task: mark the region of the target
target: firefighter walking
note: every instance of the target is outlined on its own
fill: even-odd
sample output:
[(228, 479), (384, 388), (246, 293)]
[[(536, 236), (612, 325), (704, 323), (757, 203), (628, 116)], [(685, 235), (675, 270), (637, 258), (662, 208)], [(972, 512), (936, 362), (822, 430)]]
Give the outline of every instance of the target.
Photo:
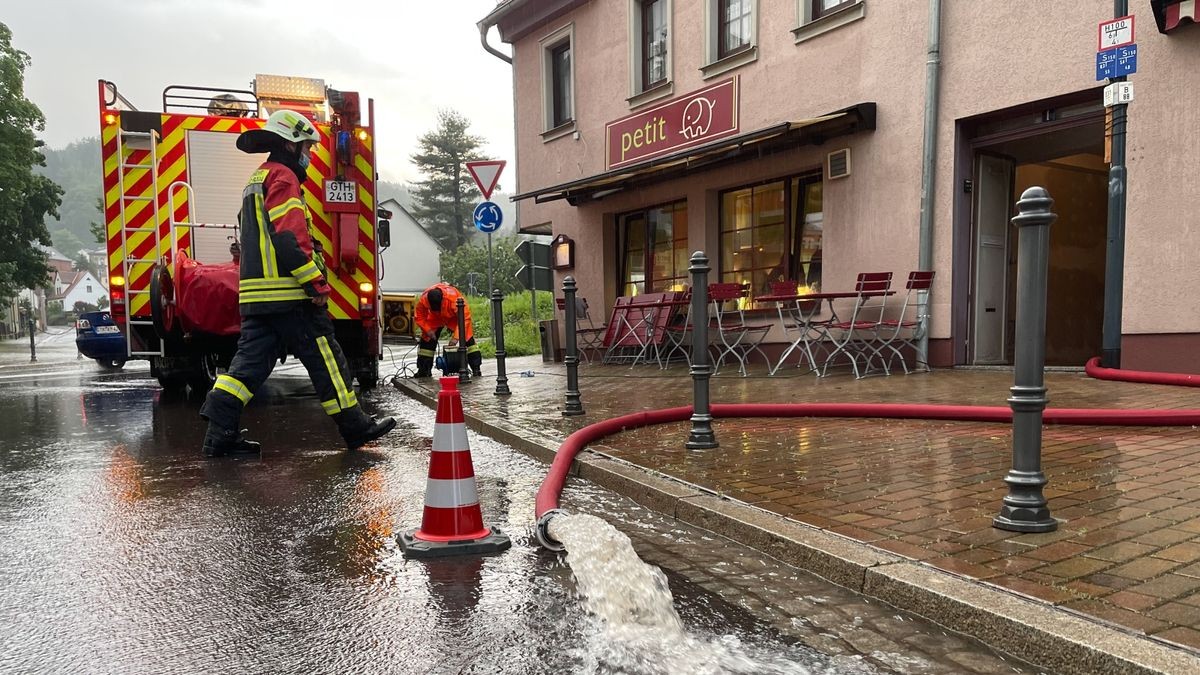
[(419, 298), (414, 311), (414, 320), (422, 331), (418, 346), (417, 367), (416, 377), (431, 377), (438, 340), (443, 328), (449, 328), (451, 335), (450, 346), (455, 346), (458, 340), (465, 338), (464, 344), (467, 352), (467, 360), (473, 376), (481, 376), (482, 356), (474, 338), (470, 310), (464, 301), (463, 310), (464, 314), (465, 336), (458, 335), (457, 301), (462, 295), (458, 289), (449, 284), (441, 282), (425, 290)]
[(273, 113), (262, 128), (241, 133), (236, 146), (245, 153), (270, 153), (245, 186), (240, 216), (239, 307), (242, 318), (237, 351), (226, 374), (219, 375), (200, 412), (209, 425), (202, 449), (208, 457), (259, 452), (260, 444), (244, 438), (238, 427), (242, 410), (269, 375), (285, 347), (303, 363), (326, 413), (333, 418), (349, 450), (378, 439), (395, 427), (394, 418), (376, 420), (362, 412), (351, 385), (351, 375), (325, 306), (332, 289), (326, 281), (324, 258), (319, 244), (311, 235), (311, 221), (300, 186), (305, 179), (311, 146), (321, 139), (312, 123), (295, 112), (284, 110)]

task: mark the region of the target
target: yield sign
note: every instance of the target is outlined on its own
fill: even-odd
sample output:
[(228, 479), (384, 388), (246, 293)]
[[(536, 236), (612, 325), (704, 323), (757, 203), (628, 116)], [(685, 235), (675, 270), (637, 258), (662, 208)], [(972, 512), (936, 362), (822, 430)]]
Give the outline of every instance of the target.
[(503, 160), (488, 160), (482, 161), (467, 162), (466, 167), (485, 199), (489, 199), (497, 184), (501, 172), (507, 162)]

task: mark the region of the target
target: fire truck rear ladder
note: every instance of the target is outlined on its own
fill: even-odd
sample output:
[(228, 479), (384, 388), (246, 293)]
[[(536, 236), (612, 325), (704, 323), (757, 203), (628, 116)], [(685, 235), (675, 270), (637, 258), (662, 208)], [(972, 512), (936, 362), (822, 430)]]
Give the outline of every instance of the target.
[[(148, 264), (152, 267), (158, 262), (161, 240), (159, 227), (157, 133), (153, 131), (145, 132), (129, 132), (118, 129), (118, 177), (121, 193), (119, 201), (121, 218), (120, 234), (123, 263), (125, 305), (128, 325), (130, 329), (126, 331), (127, 351), (128, 356), (165, 356), (164, 341), (159, 338), (157, 350), (134, 350), (133, 326), (153, 326), (153, 321), (143, 318), (136, 318), (133, 312), (133, 298), (139, 296), (150, 297), (150, 285), (140, 290), (131, 290), (135, 266)], [(151, 196), (131, 195), (126, 192), (131, 186), (126, 178), (129, 170), (148, 170), (152, 180)], [(127, 240), (137, 232), (149, 232), (154, 242), (152, 258), (133, 258)], [(149, 141), (149, 151), (148, 164), (127, 164), (126, 139), (145, 139)], [(142, 203), (148, 202), (154, 216), (148, 220), (148, 226), (129, 227), (126, 211), (127, 204)]]

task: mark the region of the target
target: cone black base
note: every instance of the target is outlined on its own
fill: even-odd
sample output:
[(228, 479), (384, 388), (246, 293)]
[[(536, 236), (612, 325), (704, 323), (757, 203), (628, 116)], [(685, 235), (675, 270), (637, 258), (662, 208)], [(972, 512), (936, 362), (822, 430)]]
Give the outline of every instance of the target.
[(443, 542), (426, 541), (415, 537), (416, 528), (401, 534), (396, 538), (406, 558), (428, 558), (461, 555), (495, 553), (509, 549), (511, 545), (511, 539), (497, 528), (488, 526), (489, 535), (481, 538)]

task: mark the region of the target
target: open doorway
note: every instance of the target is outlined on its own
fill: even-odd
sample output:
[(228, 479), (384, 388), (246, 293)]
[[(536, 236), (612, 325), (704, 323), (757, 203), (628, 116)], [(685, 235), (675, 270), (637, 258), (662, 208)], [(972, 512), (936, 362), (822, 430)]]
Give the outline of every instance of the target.
[(1093, 119), (1062, 129), (975, 144), (971, 231), (971, 287), (969, 309), (968, 363), (977, 364), (1012, 364), (1015, 329), (1017, 246), (1018, 231), (1009, 222), (1022, 191), (1034, 185), (1045, 187), (1054, 200), (1053, 210), (1058, 217), (1051, 227), (1047, 299), (1046, 364), (1054, 366), (1080, 366), (1101, 351), (1107, 217), (1107, 163), (1104, 156), (1104, 122), (1102, 114)]

